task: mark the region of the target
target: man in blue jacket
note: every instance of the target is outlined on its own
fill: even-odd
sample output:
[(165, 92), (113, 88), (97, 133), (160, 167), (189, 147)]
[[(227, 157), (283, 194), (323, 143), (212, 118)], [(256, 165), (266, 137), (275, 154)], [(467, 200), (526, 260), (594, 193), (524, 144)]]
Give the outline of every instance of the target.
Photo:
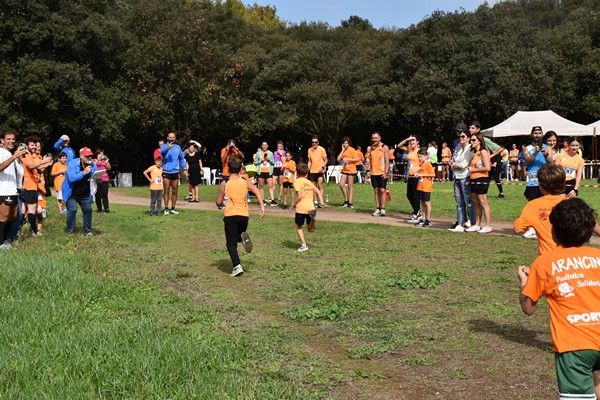
[(67, 217), (66, 222), (68, 234), (72, 234), (75, 228), (76, 222), (77, 204), (81, 207), (83, 218), (83, 224), (82, 233), (87, 236), (92, 236), (92, 209), (91, 205), (92, 201), (92, 195), (90, 185), (90, 180), (97, 169), (96, 164), (91, 161), (93, 154), (90, 148), (85, 147), (79, 150), (79, 154), (80, 158), (76, 158), (68, 163), (67, 172), (62, 187), (63, 200), (67, 207)]
[(75, 154), (74, 150), (70, 147), (70, 140), (69, 136), (65, 135), (62, 135), (53, 146), (57, 155), (59, 153), (62, 151), (67, 155), (67, 164), (75, 158)]
[[(177, 199), (177, 195), (179, 183), (179, 173), (180, 165), (183, 170), (184, 175), (187, 179), (187, 166), (181, 147), (175, 143), (176, 138), (175, 133), (170, 132), (167, 137), (167, 143), (163, 144), (160, 149), (161, 155), (163, 159), (163, 185), (164, 189), (163, 198), (165, 207), (164, 214), (180, 214), (175, 209)], [(168, 207), (169, 193), (169, 189), (172, 189), (171, 198), (171, 207), (170, 212)]]

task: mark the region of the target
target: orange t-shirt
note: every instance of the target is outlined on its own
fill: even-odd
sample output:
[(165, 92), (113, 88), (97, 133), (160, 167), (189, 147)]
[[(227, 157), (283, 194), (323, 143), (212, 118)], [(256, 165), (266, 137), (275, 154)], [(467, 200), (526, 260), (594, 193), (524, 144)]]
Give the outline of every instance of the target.
[(227, 156), (225, 160), (222, 164), (222, 176), (229, 176), (230, 174), (228, 167), (228, 162), (230, 157), (232, 156), (236, 156), (240, 158), (241, 158), (241, 154), (239, 150), (235, 149), (232, 151), (228, 153), (227, 147), (224, 147), (221, 151), (221, 160), (227, 153)]
[(227, 199), (224, 210), (224, 217), (235, 216), (249, 216), (248, 203), (247, 204), (248, 185), (247, 181), (241, 177), (237, 177), (239, 178), (234, 180), (230, 179), (225, 184), (225, 198)]
[(52, 174), (58, 173), (59, 171), (64, 170), (65, 172), (58, 175), (54, 176), (54, 187), (56, 191), (61, 191), (62, 189), (62, 185), (64, 181), (67, 168), (67, 164), (66, 163), (64, 164), (59, 161), (54, 164), (52, 168), (51, 173)]
[(518, 149), (511, 149), (509, 153), (509, 160), (515, 162), (513, 161), (518, 161), (519, 151)]
[(395, 160), (394, 151), (394, 149), (390, 149), (389, 152), (389, 159), (391, 163), (391, 160)]
[(349, 174), (356, 174), (357, 170), (356, 169), (356, 165), (357, 165), (355, 161), (343, 161), (344, 158), (351, 159), (357, 159), (358, 157), (354, 148), (349, 146), (343, 150), (341, 157), (342, 161), (342, 173)]
[(560, 246), (545, 254), (538, 256), (532, 265), (529, 274), (527, 283), (522, 293), (535, 302), (545, 295), (550, 309), (550, 327), (553, 344), (553, 351), (561, 353), (579, 350), (600, 350), (600, 272), (600, 249), (582, 246), (567, 248)]
[(515, 220), (513, 225), (515, 229), (521, 232), (525, 232), (530, 226), (535, 229), (538, 240), (538, 248), (539, 254), (544, 254), (556, 248), (557, 246), (552, 237), (552, 226), (549, 219), (552, 209), (560, 202), (567, 198), (563, 195), (546, 195), (526, 203), (519, 217)]
[(163, 190), (163, 184), (162, 175), (163, 171), (162, 167), (158, 167), (154, 165), (145, 170), (144, 172), (148, 174), (152, 180), (150, 184), (150, 190)]
[(28, 169), (27, 165), (37, 162), (34, 156), (30, 152), (23, 158), (24, 176), (24, 182), (23, 186), (24, 190), (38, 190), (39, 177), (36, 169)]
[[(482, 168), (484, 167), (483, 160), (481, 157), (481, 152), (477, 151), (474, 156), (471, 162), (470, 166), (473, 167), (478, 168)], [(472, 179), (476, 179), (490, 176), (488, 171), (483, 171), (485, 172), (471, 172), (470, 174), (470, 178)]]
[(357, 167), (358, 166), (360, 166), (364, 164), (364, 161), (365, 157), (362, 151), (358, 150), (357, 149), (356, 154), (358, 159), (360, 160), (356, 162)]
[(308, 159), (311, 163), (310, 169), (309, 173), (322, 173), (321, 168), (325, 168), (327, 157), (325, 149), (318, 145), (316, 149), (312, 148), (312, 147), (308, 149)]
[(566, 181), (575, 180), (577, 175), (577, 169), (584, 167), (584, 161), (582, 157), (578, 155), (572, 157), (567, 153), (561, 153), (556, 156), (555, 163), (563, 168), (565, 172), (566, 176)]
[(373, 176), (380, 176), (386, 174), (388, 171), (388, 167), (385, 163), (385, 152), (383, 147), (383, 143), (376, 147), (372, 145), (369, 155), (371, 174)]
[(409, 176), (413, 175), (417, 172), (419, 167), (418, 152), (419, 147), (415, 147), (414, 149), (408, 151), (407, 156), (406, 154), (406, 159), (408, 163), (408, 172)]
[(442, 162), (451, 162), (452, 152), (449, 147), (443, 147), (441, 152), (442, 158)]
[(287, 182), (294, 183), (295, 181), (296, 164), (295, 161), (291, 160), (289, 161), (284, 161), (282, 167), (283, 174), (283, 178), (282, 182)]
[(294, 189), (297, 193), (298, 199), (300, 199), (296, 206), (296, 213), (303, 214), (307, 214), (311, 211), (315, 209), (313, 201), (313, 193), (317, 190), (314, 184), (304, 177), (299, 177), (294, 184)]
[[(433, 190), (433, 176), (431, 177), (420, 177), (417, 186), (417, 191), (427, 192), (431, 193)], [(431, 162), (427, 161), (419, 165), (417, 172), (424, 175), (435, 175), (433, 166), (432, 166)]]

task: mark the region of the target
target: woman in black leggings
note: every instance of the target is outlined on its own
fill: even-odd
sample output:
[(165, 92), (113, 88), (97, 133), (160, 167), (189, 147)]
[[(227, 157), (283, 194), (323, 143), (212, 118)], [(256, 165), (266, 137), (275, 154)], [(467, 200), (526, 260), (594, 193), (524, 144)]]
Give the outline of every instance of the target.
[(408, 163), (407, 172), (408, 175), (407, 180), (407, 198), (412, 208), (412, 212), (405, 221), (411, 223), (418, 222), (421, 216), (419, 196), (417, 190), (418, 179), (414, 175), (419, 166), (418, 154), (419, 144), (417, 137), (411, 135), (411, 136), (405, 139), (398, 144), (398, 147), (402, 150), (407, 152), (406, 159)]

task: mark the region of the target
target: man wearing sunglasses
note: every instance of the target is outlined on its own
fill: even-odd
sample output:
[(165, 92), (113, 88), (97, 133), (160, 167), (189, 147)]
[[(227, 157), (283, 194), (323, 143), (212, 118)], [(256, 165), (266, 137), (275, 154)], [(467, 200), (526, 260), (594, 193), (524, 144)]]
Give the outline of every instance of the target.
[[(325, 198), (323, 183), (324, 179), (327, 162), (327, 155), (325, 149), (319, 145), (319, 139), (317, 135), (311, 137), (311, 146), (308, 150), (309, 179), (317, 188), (321, 193), (322, 197)], [(323, 205), (317, 201), (317, 198), (315, 194), (315, 206), (318, 208), (323, 208)]]

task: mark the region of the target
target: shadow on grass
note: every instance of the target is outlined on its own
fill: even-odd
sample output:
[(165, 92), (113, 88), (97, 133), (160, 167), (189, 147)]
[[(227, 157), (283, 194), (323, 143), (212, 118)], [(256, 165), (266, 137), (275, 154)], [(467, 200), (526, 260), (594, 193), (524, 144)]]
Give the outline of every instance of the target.
[(284, 240), (280, 242), (282, 246), (289, 249), (293, 249), (295, 250), (300, 246), (299, 241), (300, 240), (295, 241), (291, 240)]
[(547, 351), (552, 348), (552, 343), (547, 341), (538, 339), (538, 336), (546, 334), (547, 331), (523, 329), (520, 325), (500, 324), (493, 321), (482, 319), (476, 319), (469, 322), (471, 331), (494, 334), (507, 340), (542, 350)]
[(229, 274), (231, 273), (232, 269), (231, 261), (227, 258), (228, 259), (224, 259), (218, 260), (212, 263), (212, 266), (216, 268), (224, 273)]

